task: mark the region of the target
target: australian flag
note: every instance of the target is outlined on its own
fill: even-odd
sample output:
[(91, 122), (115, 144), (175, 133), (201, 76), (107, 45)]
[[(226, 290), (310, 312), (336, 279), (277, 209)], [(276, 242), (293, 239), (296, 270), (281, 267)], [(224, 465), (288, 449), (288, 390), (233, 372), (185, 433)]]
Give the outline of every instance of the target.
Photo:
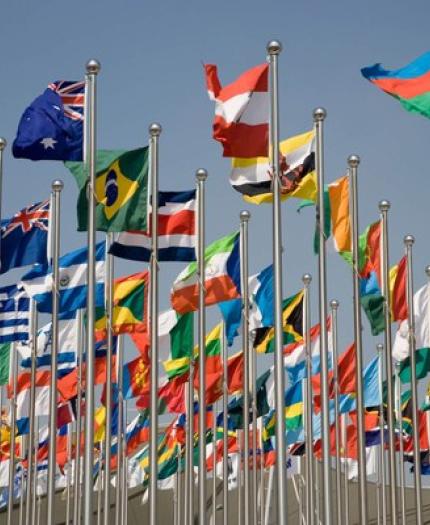
[(36, 98), (25, 111), (21, 118), (12, 150), (14, 158), (24, 158), (33, 160), (83, 161), (83, 133), (85, 86), (85, 81), (66, 81), (62, 80), (51, 83), (42, 95)]
[(1, 220), (0, 255), (0, 275), (11, 269), (39, 263), (47, 263), (47, 248), (49, 224), (50, 200), (28, 206), (17, 213), (10, 219)]

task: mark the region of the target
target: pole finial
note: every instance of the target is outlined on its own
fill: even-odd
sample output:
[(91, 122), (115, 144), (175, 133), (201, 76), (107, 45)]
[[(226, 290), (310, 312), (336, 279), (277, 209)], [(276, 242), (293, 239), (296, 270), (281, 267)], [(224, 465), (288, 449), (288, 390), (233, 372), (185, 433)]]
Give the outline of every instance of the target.
[(0, 138), (0, 151), (4, 150), (7, 145), (7, 142), (5, 138), (1, 137)]
[(240, 212), (240, 218), (241, 222), (248, 222), (251, 216), (250, 212), (248, 210), (244, 210)]
[(404, 241), (405, 246), (412, 246), (414, 244), (415, 240), (414, 236), (410, 234), (406, 235), (405, 234)]
[(279, 55), (282, 50), (282, 43), (277, 40), (272, 40), (270, 41), (269, 41), (266, 47), (267, 51), (269, 55)]
[(153, 137), (157, 137), (161, 134), (162, 128), (162, 126), (158, 123), (155, 122), (151, 124), (150, 125), (148, 129), (149, 129), (149, 134)]
[(101, 69), (101, 65), (99, 61), (95, 59), (90, 59), (86, 64), (86, 70), (88, 74), (98, 74)]
[(333, 310), (337, 310), (339, 306), (339, 301), (335, 299), (334, 299), (330, 301), (330, 306)]
[(206, 181), (208, 174), (207, 170), (203, 168), (200, 168), (196, 170), (196, 177), (197, 181), (202, 182)]
[(52, 191), (57, 192), (61, 192), (64, 186), (63, 180), (57, 179), (53, 181), (51, 185)]
[(349, 167), (354, 168), (358, 167), (358, 166), (360, 163), (360, 157), (357, 155), (356, 155), (353, 154), (348, 157), (348, 163)]
[(378, 343), (376, 346), (378, 352), (382, 352), (384, 348), (384, 345), (382, 343)]
[(385, 212), (389, 210), (391, 206), (390, 202), (389, 201), (384, 199), (379, 202), (379, 209), (381, 212)]
[(430, 279), (430, 265), (427, 265), (425, 268), (425, 272), (428, 278), (429, 277)]
[(314, 108), (313, 115), (314, 122), (319, 122), (324, 121), (327, 115), (327, 113), (325, 109), (321, 107), (319, 107), (315, 109)]
[(307, 273), (306, 273), (302, 276), (302, 280), (305, 286), (309, 286), (312, 280), (312, 278), (311, 274)]

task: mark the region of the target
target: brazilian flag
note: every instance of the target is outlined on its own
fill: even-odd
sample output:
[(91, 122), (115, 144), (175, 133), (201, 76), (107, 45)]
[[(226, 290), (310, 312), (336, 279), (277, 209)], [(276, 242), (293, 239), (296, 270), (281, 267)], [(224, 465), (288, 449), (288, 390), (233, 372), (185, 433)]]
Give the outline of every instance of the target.
[[(95, 191), (96, 201), (96, 230), (101, 231), (120, 232), (128, 230), (146, 231), (147, 227), (148, 159), (148, 147), (129, 151), (125, 150), (98, 150), (97, 155)], [(77, 205), (78, 231), (87, 231), (88, 202), (87, 195), (88, 180), (86, 170), (83, 162), (66, 162), (66, 167), (71, 171), (77, 182), (80, 191)]]

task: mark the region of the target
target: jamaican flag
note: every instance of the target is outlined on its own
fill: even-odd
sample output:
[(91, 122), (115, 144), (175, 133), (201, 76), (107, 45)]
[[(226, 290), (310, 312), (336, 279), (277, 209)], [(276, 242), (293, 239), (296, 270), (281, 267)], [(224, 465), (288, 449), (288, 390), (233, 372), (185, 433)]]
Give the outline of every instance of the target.
[[(96, 202), (96, 230), (101, 231), (121, 232), (128, 230), (134, 230), (147, 231), (147, 199), (148, 177), (148, 147), (129, 151), (125, 150), (101, 150), (97, 152), (95, 192)], [(71, 171), (77, 182), (80, 191), (77, 204), (78, 231), (87, 231), (88, 202), (87, 196), (88, 188), (88, 182), (87, 171), (83, 162), (66, 162), (66, 167)]]
[[(303, 291), (300, 292), (288, 298), (283, 301), (283, 344), (286, 345), (303, 339)], [(263, 327), (257, 329), (254, 341), (254, 347), (258, 353), (272, 353), (274, 350), (274, 327)]]

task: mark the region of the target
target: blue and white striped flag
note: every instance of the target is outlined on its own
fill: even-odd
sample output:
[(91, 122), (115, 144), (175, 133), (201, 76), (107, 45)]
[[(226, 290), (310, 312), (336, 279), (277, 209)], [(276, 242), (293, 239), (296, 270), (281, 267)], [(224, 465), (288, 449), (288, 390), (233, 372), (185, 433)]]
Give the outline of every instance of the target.
[[(87, 294), (87, 249), (86, 247), (64, 255), (59, 259), (60, 285), (59, 293), (60, 301), (59, 312), (71, 312), (86, 306)], [(52, 265), (35, 265), (22, 279), (22, 283), (29, 296), (34, 298), (37, 303), (37, 307), (40, 312), (52, 313)], [(95, 298), (96, 306), (104, 306), (105, 242), (100, 242), (96, 248), (96, 293)]]
[(15, 285), (0, 288), (0, 343), (6, 343), (16, 341), (21, 341), (28, 340), (29, 334), (29, 299), (24, 290)]

